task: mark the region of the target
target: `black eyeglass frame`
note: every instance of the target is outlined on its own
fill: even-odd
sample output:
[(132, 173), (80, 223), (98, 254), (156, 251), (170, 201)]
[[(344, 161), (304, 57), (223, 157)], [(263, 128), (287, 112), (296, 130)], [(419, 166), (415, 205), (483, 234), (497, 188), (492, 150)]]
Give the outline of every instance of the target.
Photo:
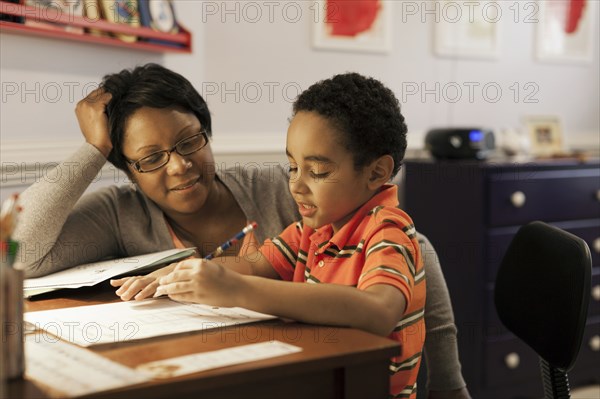
[[(170, 157), (173, 152), (177, 152), (181, 156), (187, 156), (199, 151), (204, 148), (209, 143), (209, 139), (206, 130), (201, 130), (199, 133), (185, 138), (179, 141), (172, 147), (170, 149), (157, 151), (147, 155), (137, 160), (130, 160), (126, 158), (127, 163), (133, 167), (138, 173), (147, 173), (155, 171), (167, 165), (170, 160)], [(141, 169), (140, 162), (147, 158), (155, 155), (161, 153), (166, 153), (167, 155), (166, 161), (162, 164), (152, 169), (146, 170)], [(185, 153), (181, 153), (177, 148), (181, 143), (196, 137), (198, 136), (204, 136), (204, 144), (198, 148), (190, 152)]]

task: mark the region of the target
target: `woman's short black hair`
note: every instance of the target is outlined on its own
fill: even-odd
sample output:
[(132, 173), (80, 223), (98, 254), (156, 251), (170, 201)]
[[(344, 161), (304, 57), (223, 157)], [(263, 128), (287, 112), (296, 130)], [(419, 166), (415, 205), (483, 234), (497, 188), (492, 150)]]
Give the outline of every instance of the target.
[(107, 159), (117, 168), (127, 171), (127, 162), (122, 153), (122, 148), (125, 127), (128, 120), (137, 110), (143, 107), (162, 108), (176, 108), (191, 112), (197, 117), (208, 136), (212, 137), (210, 112), (205, 101), (188, 80), (181, 75), (157, 64), (150, 63), (131, 69), (125, 69), (117, 73), (104, 76), (100, 86), (113, 96), (107, 106), (108, 121), (111, 141), (114, 146)]
[(394, 167), (392, 177), (399, 171), (407, 146), (406, 136), (407, 130), (404, 117), (401, 113), (399, 102), (391, 90), (386, 87), (378, 80), (355, 73), (338, 74), (331, 78), (317, 82), (304, 91), (296, 100), (293, 106), (293, 116), (302, 111), (315, 112), (330, 121), (333, 125), (342, 135), (343, 144), (353, 155), (355, 169), (359, 170), (382, 155), (391, 155), (394, 161)]

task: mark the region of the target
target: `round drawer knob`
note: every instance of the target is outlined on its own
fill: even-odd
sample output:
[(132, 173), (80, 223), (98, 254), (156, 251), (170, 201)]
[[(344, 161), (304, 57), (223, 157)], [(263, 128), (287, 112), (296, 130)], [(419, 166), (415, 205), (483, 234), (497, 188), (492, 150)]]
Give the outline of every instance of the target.
[(596, 253), (600, 253), (600, 237), (599, 237), (594, 240), (592, 245), (594, 250)]
[(593, 286), (591, 292), (592, 298), (596, 301), (600, 301), (600, 284), (598, 285)]
[(526, 201), (526, 197), (524, 193), (521, 191), (516, 191), (511, 195), (510, 200), (514, 207), (519, 208), (523, 207)]
[(517, 352), (512, 352), (505, 356), (505, 362), (506, 366), (510, 369), (516, 369), (520, 364), (520, 357)]
[(600, 336), (598, 335), (594, 335), (591, 339), (590, 337), (589, 345), (591, 349), (591, 350), (596, 352), (600, 351)]
[(596, 198), (600, 203), (600, 189), (596, 191)]

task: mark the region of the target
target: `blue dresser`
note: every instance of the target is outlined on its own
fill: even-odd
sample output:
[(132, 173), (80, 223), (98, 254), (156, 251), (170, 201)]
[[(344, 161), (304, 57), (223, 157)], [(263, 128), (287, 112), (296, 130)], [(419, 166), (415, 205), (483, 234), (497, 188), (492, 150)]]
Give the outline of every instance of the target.
[(449, 287), (459, 334), (459, 350), (465, 379), (474, 398), (543, 398), (537, 355), (502, 326), (496, 314), (493, 301), (494, 280), (501, 260), (513, 236), (521, 225), (534, 220), (541, 220), (555, 225), (584, 239), (589, 244), (593, 260), (592, 295), (586, 331), (577, 364), (570, 374), (571, 387), (600, 382), (600, 164), (598, 160), (583, 162), (572, 160), (524, 162), (495, 162), (406, 160), (403, 194), (404, 209), (412, 216), (418, 230), (427, 235), (437, 249), (443, 271)]

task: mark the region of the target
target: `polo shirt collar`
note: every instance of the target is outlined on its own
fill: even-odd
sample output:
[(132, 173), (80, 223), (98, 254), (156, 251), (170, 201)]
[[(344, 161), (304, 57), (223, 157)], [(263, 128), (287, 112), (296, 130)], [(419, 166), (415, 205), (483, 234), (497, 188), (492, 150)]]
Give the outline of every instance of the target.
[(362, 206), (358, 210), (348, 222), (334, 235), (333, 228), (331, 224), (326, 225), (316, 230), (311, 234), (310, 239), (318, 248), (317, 252), (322, 253), (333, 245), (338, 251), (344, 248), (350, 238), (369, 211), (378, 206), (395, 207), (399, 206), (397, 186), (392, 184), (386, 184), (381, 187), (380, 191)]

